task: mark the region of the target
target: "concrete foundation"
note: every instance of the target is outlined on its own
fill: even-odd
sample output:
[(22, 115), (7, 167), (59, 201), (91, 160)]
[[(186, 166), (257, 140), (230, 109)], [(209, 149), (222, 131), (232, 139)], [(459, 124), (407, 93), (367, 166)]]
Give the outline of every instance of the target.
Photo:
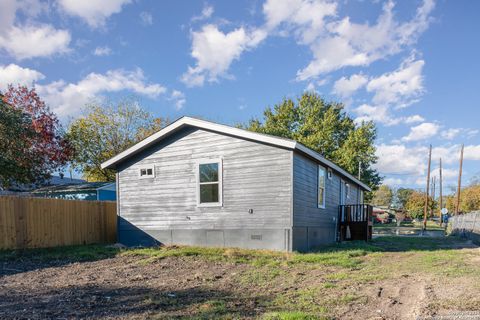
[(131, 228), (127, 230), (119, 230), (119, 242), (128, 246), (138, 246), (169, 245), (174, 244), (185, 245), (215, 247), (234, 247), (252, 249), (263, 249), (285, 251), (291, 251), (290, 238), (290, 229), (223, 229), (207, 230), (183, 229), (161, 230), (142, 230), (135, 228)]

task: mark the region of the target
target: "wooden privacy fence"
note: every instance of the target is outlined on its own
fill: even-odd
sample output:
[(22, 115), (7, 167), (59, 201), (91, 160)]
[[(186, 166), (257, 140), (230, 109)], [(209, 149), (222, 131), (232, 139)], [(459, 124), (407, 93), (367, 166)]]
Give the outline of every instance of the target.
[(117, 238), (117, 225), (116, 202), (109, 202), (53, 199), (6, 196), (0, 196), (0, 249), (13, 249), (34, 248), (99, 243), (115, 243)]
[(449, 227), (453, 234), (457, 234), (468, 237), (476, 242), (480, 243), (480, 211), (475, 211), (477, 212), (472, 212), (467, 214), (463, 214), (455, 216), (450, 217), (448, 222), (450, 226)]

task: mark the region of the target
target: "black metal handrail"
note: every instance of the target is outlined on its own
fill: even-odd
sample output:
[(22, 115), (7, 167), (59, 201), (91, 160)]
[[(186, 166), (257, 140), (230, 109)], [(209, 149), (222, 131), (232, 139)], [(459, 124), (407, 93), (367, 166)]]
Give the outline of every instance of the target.
[(339, 223), (348, 222), (363, 222), (371, 220), (373, 208), (371, 205), (365, 204), (351, 204), (347, 205), (339, 205)]
[[(361, 240), (359, 239), (367, 240), (371, 239), (372, 233), (371, 226), (373, 207), (367, 204), (351, 204), (347, 205), (339, 205), (338, 220), (338, 241), (347, 240)], [(350, 237), (346, 235), (350, 235)]]

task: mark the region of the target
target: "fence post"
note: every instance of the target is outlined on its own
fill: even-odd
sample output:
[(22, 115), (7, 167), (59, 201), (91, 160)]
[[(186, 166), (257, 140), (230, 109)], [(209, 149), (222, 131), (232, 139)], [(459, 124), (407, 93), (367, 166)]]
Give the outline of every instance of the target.
[(472, 213), (473, 219), (472, 228), (471, 232), (472, 231), (473, 234), (475, 231), (475, 226), (477, 218), (478, 212), (474, 212), (476, 213)]

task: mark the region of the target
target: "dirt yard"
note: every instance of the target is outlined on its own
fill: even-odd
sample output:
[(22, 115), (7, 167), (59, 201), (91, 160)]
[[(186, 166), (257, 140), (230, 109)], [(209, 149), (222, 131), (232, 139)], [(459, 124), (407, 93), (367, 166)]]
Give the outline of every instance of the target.
[(464, 315), (471, 319), (480, 319), (480, 248), (454, 238), (439, 239), (386, 237), (375, 240), (369, 245), (361, 243), (343, 244), (310, 254), (291, 254), (233, 249), (214, 249), (178, 247), (120, 250), (112, 247), (92, 246), (18, 252), (0, 252), (0, 319), (6, 319), (60, 319), (83, 318), (132, 319), (170, 319), (174, 318), (221, 319), (412, 319), (419, 317), (428, 319), (436, 315)]

